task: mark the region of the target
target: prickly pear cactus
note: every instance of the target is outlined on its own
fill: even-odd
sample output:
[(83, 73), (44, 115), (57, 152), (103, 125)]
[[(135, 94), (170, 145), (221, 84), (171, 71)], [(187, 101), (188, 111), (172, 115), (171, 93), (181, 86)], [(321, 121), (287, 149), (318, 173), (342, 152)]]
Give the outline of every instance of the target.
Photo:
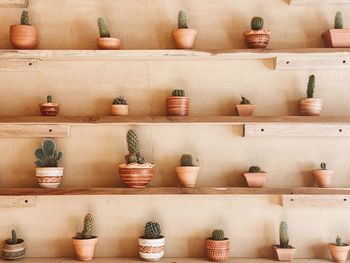
[(84, 228), (82, 232), (79, 232), (77, 233), (75, 238), (78, 239), (90, 239), (94, 236), (92, 236), (94, 224), (93, 216), (89, 213), (85, 216), (84, 221)]
[(255, 166), (251, 166), (248, 171), (250, 173), (261, 173), (262, 172), (260, 168), (261, 167)]
[(286, 222), (284, 221), (283, 220), (280, 224), (279, 234), (280, 236), (280, 248), (289, 248), (289, 241), (288, 230), (288, 226)]
[(321, 170), (327, 170), (326, 163), (322, 163), (320, 164)]
[(310, 75), (309, 78), (307, 88), (307, 98), (313, 98), (314, 94), (315, 84), (315, 75)]
[(259, 17), (253, 17), (251, 21), (251, 29), (254, 30), (259, 30), (263, 29), (264, 23), (264, 22), (263, 18)]
[(29, 16), (29, 15), (28, 11), (23, 11), (21, 15), (21, 17), (20, 24), (23, 25), (30, 25)]
[(216, 229), (212, 232), (212, 236), (211, 239), (214, 240), (223, 240), (227, 239), (225, 237), (224, 231), (220, 229)]
[(127, 141), (129, 154), (125, 156), (126, 161), (128, 164), (135, 163), (143, 164), (144, 162), (144, 158), (142, 154), (140, 153), (140, 149), (137, 135), (135, 131), (133, 130), (129, 130), (127, 134)]
[(145, 226), (144, 234), (144, 238), (149, 239), (156, 239), (161, 238), (161, 229), (159, 223), (155, 222), (147, 222)]
[(99, 19), (98, 17), (98, 23), (99, 33), (101, 38), (108, 38), (110, 37), (110, 33), (106, 22), (104, 18), (100, 17)]
[(180, 89), (176, 89), (172, 91), (172, 96), (181, 97), (185, 97), (185, 91)]
[(37, 159), (35, 163), (37, 167), (56, 167), (58, 166), (58, 162), (62, 159), (63, 154), (61, 151), (57, 151), (56, 148), (56, 144), (54, 140), (50, 139), (47, 139), (42, 142), (42, 146), (41, 148), (37, 148), (34, 152), (34, 154)]
[(338, 11), (335, 16), (334, 27), (336, 29), (343, 29), (343, 13), (340, 11)]
[(243, 105), (251, 104), (250, 100), (249, 100), (241, 95), (241, 100), (240, 104)]
[(186, 29), (188, 28), (187, 21), (187, 15), (185, 11), (184, 10), (180, 10), (178, 14), (178, 29)]
[(181, 161), (181, 166), (194, 166), (193, 159), (192, 155), (188, 154), (184, 154), (181, 156), (180, 163)]

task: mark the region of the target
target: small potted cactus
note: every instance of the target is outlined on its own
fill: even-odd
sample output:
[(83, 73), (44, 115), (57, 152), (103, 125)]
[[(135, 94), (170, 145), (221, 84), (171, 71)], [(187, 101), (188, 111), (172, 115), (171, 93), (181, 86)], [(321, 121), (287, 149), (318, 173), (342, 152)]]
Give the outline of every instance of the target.
[(58, 162), (62, 159), (63, 153), (56, 150), (56, 144), (54, 140), (50, 139), (45, 139), (42, 143), (42, 147), (35, 150), (34, 154), (37, 159), (35, 162), (36, 167), (36, 175), (37, 181), (40, 186), (44, 188), (57, 188), (62, 180), (64, 167), (58, 167)]
[(58, 114), (59, 108), (59, 104), (55, 103), (53, 103), (53, 100), (51, 95), (48, 95), (47, 97), (47, 101), (44, 103), (39, 104), (40, 111), (43, 116), (55, 116)]
[(347, 261), (348, 253), (350, 248), (349, 244), (345, 243), (343, 243), (341, 237), (339, 236), (336, 237), (336, 242), (332, 244), (329, 244), (329, 247), (331, 255), (333, 261), (339, 263), (344, 263)]
[(190, 100), (189, 98), (185, 96), (185, 91), (183, 90), (176, 89), (172, 91), (172, 96), (167, 97), (166, 101), (167, 107), (167, 115), (170, 116), (188, 116), (189, 114)]
[(325, 162), (320, 164), (320, 169), (317, 169), (313, 170), (313, 175), (316, 183), (318, 187), (325, 188), (329, 187), (334, 171), (332, 170), (328, 170)]
[(76, 236), (72, 238), (73, 246), (74, 246), (77, 258), (82, 261), (87, 261), (92, 260), (94, 253), (95, 247), (98, 240), (98, 237), (93, 235), (94, 222), (93, 217), (89, 212), (84, 218), (84, 222), (83, 231), (81, 232), (76, 233)]
[(206, 239), (205, 245), (206, 247), (206, 252), (207, 258), (211, 261), (224, 261), (228, 259), (229, 257), (230, 241), (229, 239), (225, 237), (224, 231), (220, 229), (217, 229), (212, 232), (212, 236)]
[(142, 259), (146, 261), (159, 261), (164, 255), (165, 241), (165, 237), (161, 235), (161, 229), (159, 223), (155, 222), (147, 222), (145, 226), (144, 232), (143, 236), (139, 237), (138, 241), (139, 249), (139, 254), (141, 258)]
[(276, 252), (278, 260), (281, 261), (291, 261), (293, 260), (296, 249), (293, 247), (289, 245), (288, 226), (286, 222), (282, 221), (279, 228), (280, 244), (278, 245), (274, 245), (273, 247)]
[(3, 242), (2, 253), (3, 258), (7, 260), (16, 260), (24, 257), (25, 253), (25, 244), (23, 239), (18, 239), (16, 233), (13, 229), (11, 235), (13, 236), (9, 239), (8, 239)]
[(122, 182), (128, 186), (134, 188), (145, 188), (150, 182), (153, 176), (153, 170), (154, 164), (145, 162), (143, 155), (141, 154), (137, 135), (134, 130), (129, 130), (127, 133), (127, 142), (129, 154), (125, 156), (126, 163), (119, 164), (119, 174)]
[(193, 49), (197, 32), (195, 29), (189, 29), (187, 23), (187, 15), (185, 11), (184, 10), (180, 10), (178, 14), (178, 29), (173, 29), (172, 34), (175, 44), (176, 48), (181, 49)]
[(256, 166), (251, 166), (248, 171), (244, 173), (244, 176), (247, 182), (248, 186), (248, 187), (255, 188), (262, 188), (264, 185), (266, 181), (267, 175), (267, 173), (261, 170), (260, 167)]
[(321, 112), (322, 108), (322, 99), (314, 98), (315, 82), (315, 75), (310, 75), (309, 78), (307, 88), (307, 98), (304, 98), (299, 100), (300, 114), (306, 116), (319, 116)]
[(265, 48), (268, 46), (270, 39), (271, 32), (272, 31), (263, 29), (264, 23), (264, 22), (263, 18), (259, 17), (253, 17), (251, 21), (251, 30), (244, 33), (246, 44), (247, 44), (249, 48)]
[(34, 49), (37, 47), (38, 43), (38, 33), (36, 27), (31, 25), (29, 19), (29, 15), (28, 11), (23, 11), (21, 16), (20, 23), (19, 25), (11, 25), (10, 28), (10, 41), (14, 49)]
[(350, 47), (350, 29), (344, 29), (343, 22), (343, 13), (340, 11), (338, 11), (335, 16), (334, 27), (334, 29), (330, 29), (328, 30), (322, 34), (322, 38), (326, 47), (329, 48), (345, 48)]
[(188, 154), (184, 154), (181, 156), (180, 163), (182, 165), (175, 168), (177, 176), (179, 180), (182, 187), (194, 187), (195, 185), (200, 167), (194, 165), (193, 159), (192, 155)]
[(97, 45), (98, 49), (107, 50), (119, 50), (121, 46), (121, 42), (120, 39), (111, 37), (110, 34), (107, 24), (104, 18), (101, 17), (97, 19), (99, 31), (100, 36), (101, 37), (97, 38)]
[(118, 97), (118, 98), (113, 99), (111, 107), (110, 106), (111, 115), (116, 116), (127, 116), (129, 113), (129, 108), (126, 99), (122, 97)]
[(251, 104), (251, 102), (246, 98), (242, 96), (241, 97), (241, 101), (239, 105), (236, 105), (236, 106), (238, 113), (239, 116), (252, 116), (253, 112), (255, 108), (255, 104)]

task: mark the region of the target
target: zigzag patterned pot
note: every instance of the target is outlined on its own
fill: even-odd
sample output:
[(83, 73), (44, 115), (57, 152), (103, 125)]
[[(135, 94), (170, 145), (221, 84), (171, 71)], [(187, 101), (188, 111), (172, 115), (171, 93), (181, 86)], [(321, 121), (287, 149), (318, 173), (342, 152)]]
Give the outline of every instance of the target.
[(60, 184), (62, 180), (63, 176), (63, 172), (64, 168), (62, 167), (40, 167), (36, 168), (36, 174), (38, 185), (44, 188), (57, 188)]
[(139, 247), (139, 254), (141, 258), (142, 259), (146, 261), (158, 261), (164, 256), (165, 238), (166, 237), (162, 237), (158, 239), (146, 239), (142, 237), (140, 237), (138, 241)]
[(229, 239), (221, 240), (213, 240), (209, 238), (207, 239), (206, 240), (206, 250), (207, 258), (211, 261), (224, 261), (228, 259), (229, 257), (229, 253), (230, 243)]
[(19, 243), (17, 244), (8, 244), (7, 241), (9, 240), (7, 240), (3, 242), (2, 255), (4, 259), (10, 260), (14, 260), (19, 259), (24, 257), (25, 253), (25, 247), (24, 240), (22, 239), (18, 239)]

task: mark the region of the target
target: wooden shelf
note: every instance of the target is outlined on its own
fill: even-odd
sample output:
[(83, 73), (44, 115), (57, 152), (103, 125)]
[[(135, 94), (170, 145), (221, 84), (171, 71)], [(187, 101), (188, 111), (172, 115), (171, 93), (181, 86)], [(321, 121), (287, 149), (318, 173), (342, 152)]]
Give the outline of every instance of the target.
[(350, 4), (350, 0), (289, 0), (289, 3), (292, 5), (313, 5), (330, 4)]
[(0, 7), (2, 8), (4, 7), (9, 8), (7, 7), (14, 8), (24, 8), (28, 6), (28, 1), (30, 0), (0, 0)]

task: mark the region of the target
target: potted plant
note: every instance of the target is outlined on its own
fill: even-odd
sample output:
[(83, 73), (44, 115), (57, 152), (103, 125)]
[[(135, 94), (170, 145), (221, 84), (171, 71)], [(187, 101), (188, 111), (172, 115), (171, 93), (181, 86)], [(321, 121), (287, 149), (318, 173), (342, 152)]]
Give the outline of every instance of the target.
[(325, 46), (329, 48), (343, 48), (350, 47), (350, 29), (343, 29), (343, 16), (342, 12), (338, 11), (335, 16), (334, 29), (330, 29), (323, 33), (322, 36)]
[(81, 232), (76, 233), (76, 236), (72, 238), (73, 246), (74, 246), (77, 258), (82, 261), (87, 261), (92, 260), (94, 253), (95, 247), (99, 237), (92, 235), (94, 226), (93, 216), (89, 213), (84, 217), (84, 222), (83, 231)]
[(39, 104), (41, 114), (44, 116), (56, 116), (58, 114), (59, 108), (59, 104), (55, 103), (52, 102), (52, 97), (53, 96), (49, 95), (47, 97), (47, 102)]
[(212, 232), (212, 236), (206, 239), (206, 252), (207, 256), (210, 261), (224, 261), (228, 259), (229, 258), (229, 254), (230, 242), (228, 238), (226, 238), (223, 230), (222, 230), (217, 229)]
[(343, 243), (341, 237), (337, 236), (336, 241), (334, 244), (329, 244), (329, 247), (331, 255), (333, 261), (339, 263), (345, 263), (347, 260), (348, 254), (350, 247), (347, 243)]
[(319, 169), (313, 170), (313, 175), (315, 180), (318, 187), (326, 188), (329, 187), (334, 171), (332, 170), (328, 170), (326, 166), (326, 163), (321, 163), (320, 166), (321, 169)]
[(144, 235), (140, 237), (139, 237), (138, 241), (139, 249), (139, 254), (141, 258), (142, 259), (146, 261), (158, 261), (164, 256), (165, 238), (165, 237), (161, 235), (161, 229), (159, 223), (155, 222), (147, 222), (145, 226)]
[(280, 238), (280, 244), (278, 245), (274, 245), (273, 247), (276, 252), (279, 261), (291, 261), (293, 260), (296, 249), (293, 247), (289, 245), (288, 226), (286, 222), (282, 221), (280, 224), (279, 232)]
[(260, 167), (256, 166), (251, 166), (248, 171), (244, 173), (244, 176), (247, 182), (248, 186), (248, 187), (255, 188), (262, 188), (264, 185), (266, 181), (267, 175), (267, 173), (261, 170)]
[(129, 110), (128, 105), (126, 99), (122, 97), (118, 97), (118, 98), (113, 99), (111, 107), (110, 106), (111, 115), (118, 116), (126, 116), (129, 114)]
[(187, 15), (185, 11), (184, 10), (180, 10), (178, 14), (178, 29), (173, 29), (172, 34), (175, 44), (176, 48), (181, 49), (193, 49), (195, 40), (197, 33), (198, 32), (194, 29), (189, 29), (187, 23)]
[(255, 104), (251, 104), (251, 102), (246, 98), (242, 96), (241, 97), (241, 101), (239, 105), (236, 105), (236, 106), (238, 113), (239, 116), (252, 116), (253, 112), (255, 108)]
[(38, 33), (36, 27), (31, 25), (30, 24), (28, 11), (23, 11), (21, 16), (20, 25), (11, 25), (10, 28), (10, 41), (14, 49), (34, 49), (37, 47), (38, 43)]
[(247, 44), (249, 48), (265, 48), (268, 46), (270, 39), (271, 32), (272, 31), (263, 29), (264, 23), (264, 22), (263, 18), (259, 17), (253, 17), (251, 21), (251, 30), (244, 33), (246, 44)]
[(182, 165), (175, 168), (177, 176), (179, 180), (182, 187), (194, 187), (195, 185), (198, 174), (200, 167), (194, 165), (192, 155), (188, 154), (184, 154), (181, 156), (180, 163)]
[(98, 17), (98, 25), (100, 37), (98, 38), (97, 39), (97, 45), (98, 49), (107, 50), (116, 50), (120, 49), (121, 45), (121, 43), (120, 39), (111, 37), (110, 34), (107, 24), (104, 18), (100, 17), (99, 19)]
[(54, 140), (50, 139), (45, 139), (42, 143), (42, 147), (35, 149), (34, 154), (37, 159), (35, 163), (37, 167), (36, 170), (36, 175), (37, 181), (40, 186), (44, 188), (57, 188), (62, 180), (64, 167), (58, 167), (58, 162), (62, 159), (63, 153), (56, 150), (56, 144)]
[(170, 116), (188, 116), (189, 114), (190, 99), (189, 98), (185, 96), (185, 91), (183, 90), (176, 89), (172, 91), (172, 96), (167, 97), (166, 101), (167, 107), (167, 115)]
[(154, 164), (145, 162), (143, 156), (140, 152), (140, 149), (137, 135), (134, 130), (129, 130), (127, 133), (127, 141), (129, 154), (125, 156), (126, 162), (127, 163), (119, 164), (119, 171), (120, 177), (122, 182), (128, 186), (134, 188), (144, 188), (148, 185), (151, 180), (153, 176), (153, 170)]
[(319, 116), (321, 112), (322, 108), (322, 99), (314, 98), (315, 80), (315, 75), (310, 75), (309, 78), (307, 89), (307, 98), (300, 99), (299, 103), (301, 116), (302, 115), (311, 116)]
[(25, 244), (23, 239), (18, 239), (15, 231), (16, 230), (12, 230), (12, 236), (11, 238), (6, 240), (3, 242), (2, 253), (3, 258), (7, 260), (16, 260), (24, 257), (25, 253)]

